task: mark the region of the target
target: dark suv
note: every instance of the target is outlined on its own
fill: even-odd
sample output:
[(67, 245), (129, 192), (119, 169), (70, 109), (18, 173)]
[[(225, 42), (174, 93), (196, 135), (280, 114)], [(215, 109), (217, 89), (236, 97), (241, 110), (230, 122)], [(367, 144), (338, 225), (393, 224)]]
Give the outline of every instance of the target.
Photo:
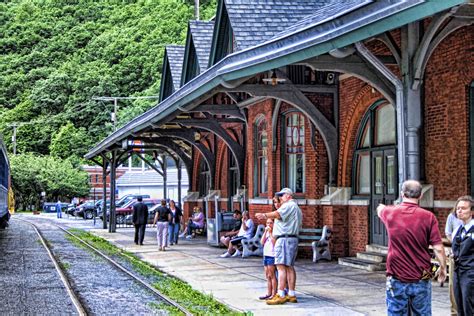
[(75, 216), (79, 216), (84, 218), (85, 219), (93, 219), (96, 213), (96, 206), (94, 201), (87, 201), (82, 204), (76, 207), (74, 214)]

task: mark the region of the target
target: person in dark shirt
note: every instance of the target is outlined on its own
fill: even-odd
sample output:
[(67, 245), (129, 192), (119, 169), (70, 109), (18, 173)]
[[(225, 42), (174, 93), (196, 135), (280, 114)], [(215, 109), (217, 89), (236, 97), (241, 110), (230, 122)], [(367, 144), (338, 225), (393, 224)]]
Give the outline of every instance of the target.
[(453, 238), (452, 249), (454, 261), (454, 274), (453, 283), (454, 295), (457, 307), (457, 316), (469, 316), (474, 315), (474, 221), (473, 217), (474, 209), (474, 202), (471, 196), (461, 196), (456, 203), (456, 215), (463, 223), (453, 233)]
[(154, 217), (153, 226), (156, 224), (157, 228), (157, 238), (158, 246), (160, 251), (165, 251), (165, 249), (168, 245), (168, 226), (171, 219), (171, 213), (168, 207), (166, 207), (166, 200), (163, 199), (160, 206), (156, 210), (155, 219)]
[(137, 244), (143, 245), (143, 243), (148, 216), (148, 210), (147, 206), (143, 203), (143, 199), (140, 195), (136, 198), (138, 203), (135, 203), (133, 207), (132, 222), (134, 224), (135, 230), (134, 242)]
[(242, 215), (241, 211), (237, 210), (235, 210), (233, 216), (235, 220), (234, 226), (232, 230), (228, 232), (223, 236), (222, 236), (220, 240), (222, 244), (224, 244), (227, 249), (231, 240), (231, 239), (239, 233), (241, 225), (242, 225)]
[(170, 200), (169, 204), (169, 208), (171, 213), (171, 220), (169, 223), (169, 245), (178, 244), (178, 239), (179, 231), (183, 215), (181, 209), (175, 204), (174, 200)]

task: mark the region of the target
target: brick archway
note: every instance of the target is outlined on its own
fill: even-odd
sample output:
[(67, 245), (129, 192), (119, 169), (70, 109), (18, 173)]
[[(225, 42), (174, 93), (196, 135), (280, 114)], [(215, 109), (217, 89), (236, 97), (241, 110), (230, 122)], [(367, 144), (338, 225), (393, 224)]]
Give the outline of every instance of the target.
[(344, 123), (341, 127), (341, 137), (340, 135), (341, 142), (339, 154), (339, 160), (342, 163), (339, 165), (338, 180), (339, 185), (343, 187), (351, 187), (352, 185), (351, 181), (352, 159), (357, 133), (361, 120), (369, 107), (377, 101), (381, 99), (382, 95), (369, 85), (367, 85), (360, 89), (353, 101), (348, 114), (345, 116), (351, 118)]

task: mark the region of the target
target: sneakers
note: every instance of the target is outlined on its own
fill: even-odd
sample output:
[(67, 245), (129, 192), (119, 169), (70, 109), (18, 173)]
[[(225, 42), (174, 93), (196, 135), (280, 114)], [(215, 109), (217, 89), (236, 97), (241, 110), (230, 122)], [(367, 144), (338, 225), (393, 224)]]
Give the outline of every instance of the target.
[(232, 256), (227, 252), (219, 256), (222, 258), (228, 258)]
[(292, 303), (296, 303), (298, 302), (296, 296), (291, 296), (287, 295), (286, 297), (288, 302)]
[(187, 235), (186, 238), (187, 239), (189, 240), (192, 239), (192, 235)]
[(232, 254), (232, 257), (238, 257), (242, 256), (242, 255), (241, 251), (237, 250), (236, 250), (234, 254)]
[(281, 297), (279, 294), (277, 294), (271, 299), (266, 301), (266, 304), (271, 305), (280, 305), (285, 303), (288, 302), (288, 296)]
[(186, 232), (182, 232), (184, 233), (179, 234), (179, 238), (184, 238), (186, 234)]

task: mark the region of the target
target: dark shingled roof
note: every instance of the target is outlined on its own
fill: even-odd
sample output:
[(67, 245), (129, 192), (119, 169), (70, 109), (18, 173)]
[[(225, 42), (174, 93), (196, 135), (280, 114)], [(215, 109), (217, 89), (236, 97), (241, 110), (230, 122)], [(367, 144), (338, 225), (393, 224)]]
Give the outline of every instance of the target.
[(224, 0), (234, 35), (236, 44), (235, 51), (242, 50), (254, 46), (271, 38), (304, 19), (304, 18), (313, 14), (318, 10), (324, 7), (331, 6), (336, 6), (340, 3), (352, 2), (354, 1), (322, 0)]
[(173, 84), (174, 87), (174, 91), (178, 90), (180, 87), (182, 67), (183, 67), (183, 62), (185, 47), (180, 45), (166, 45), (166, 51), (168, 59), (168, 63), (170, 67)]
[(199, 63), (200, 72), (202, 73), (207, 69), (210, 52), (212, 41), (213, 31), (214, 25), (214, 21), (197, 21), (193, 20), (189, 22), (190, 30)]

